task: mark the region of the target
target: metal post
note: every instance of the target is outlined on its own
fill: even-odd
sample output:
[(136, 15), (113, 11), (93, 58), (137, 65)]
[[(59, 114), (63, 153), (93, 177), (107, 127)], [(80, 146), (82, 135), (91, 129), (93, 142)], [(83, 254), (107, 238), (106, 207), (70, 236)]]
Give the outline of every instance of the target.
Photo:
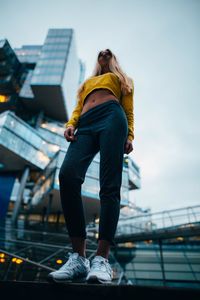
[(38, 115), (37, 118), (35, 125), (35, 129), (36, 129), (40, 126), (44, 116), (44, 112), (45, 111), (41, 110)]
[(161, 265), (162, 275), (164, 286), (166, 285), (166, 280), (165, 275), (164, 264), (163, 255), (162, 244), (162, 240), (160, 239), (158, 240), (159, 244), (160, 256), (160, 261)]
[(58, 228), (59, 224), (59, 223), (61, 212), (62, 211), (58, 210), (56, 216), (56, 228)]
[(20, 185), (18, 192), (17, 198), (15, 204), (12, 215), (11, 220), (12, 225), (16, 226), (17, 224), (17, 219), (19, 214), (22, 201), (23, 197), (23, 194), (26, 184), (29, 174), (30, 170), (29, 166), (26, 166), (22, 175)]
[(49, 198), (46, 214), (46, 218), (45, 227), (47, 227), (48, 223), (49, 215), (51, 211), (52, 202), (53, 198), (53, 194), (51, 193), (49, 194)]

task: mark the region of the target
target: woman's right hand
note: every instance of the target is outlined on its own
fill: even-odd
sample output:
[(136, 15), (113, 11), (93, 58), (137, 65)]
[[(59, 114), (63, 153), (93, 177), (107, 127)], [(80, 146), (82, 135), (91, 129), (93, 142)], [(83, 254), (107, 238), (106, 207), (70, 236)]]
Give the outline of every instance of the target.
[(77, 139), (78, 138), (74, 136), (75, 127), (73, 126), (69, 126), (69, 128), (68, 126), (64, 132), (64, 136), (68, 142), (73, 141)]

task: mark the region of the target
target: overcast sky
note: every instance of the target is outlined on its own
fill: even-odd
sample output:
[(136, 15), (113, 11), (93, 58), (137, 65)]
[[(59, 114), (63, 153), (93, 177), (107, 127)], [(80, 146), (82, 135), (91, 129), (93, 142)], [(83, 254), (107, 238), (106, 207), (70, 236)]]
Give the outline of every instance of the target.
[(199, 83), (200, 63), (199, 57), (200, 49), (199, 37), (200, 33), (200, 1), (188, 0), (103, 0), (99, 1), (95, 0), (39, 0), (30, 1), (26, 0), (0, 0), (1, 11), (0, 26), (0, 39), (7, 38), (12, 47), (20, 47), (26, 44), (43, 44), (49, 28), (73, 28), (75, 32), (78, 56), (86, 63), (86, 77), (90, 76), (93, 69), (98, 51), (108, 47), (114, 52), (127, 75), (133, 78), (135, 83), (135, 139), (133, 143), (134, 150), (129, 154), (140, 168), (142, 189), (130, 193), (130, 197), (138, 206), (151, 208), (153, 212), (167, 209), (171, 209), (200, 204), (200, 124), (199, 120), (200, 108), (200, 87)]

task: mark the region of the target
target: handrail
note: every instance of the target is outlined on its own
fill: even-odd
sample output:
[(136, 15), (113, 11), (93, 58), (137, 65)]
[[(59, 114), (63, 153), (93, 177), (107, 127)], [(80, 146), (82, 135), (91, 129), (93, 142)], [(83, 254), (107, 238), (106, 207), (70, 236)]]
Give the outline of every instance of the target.
[(33, 261), (26, 258), (20, 256), (16, 254), (14, 254), (5, 250), (0, 248), (0, 250), (1, 252), (6, 254), (12, 257), (15, 257), (20, 259), (35, 266), (39, 267), (48, 271), (54, 271), (55, 269), (44, 265)]
[[(185, 207), (182, 207), (180, 208), (167, 210), (155, 212), (153, 213), (148, 213), (144, 215), (145, 214), (135, 215), (130, 216), (126, 217), (124, 217), (121, 219), (125, 218), (127, 220), (128, 219), (146, 217), (150, 217), (161, 214), (164, 212), (174, 212), (178, 211), (187, 210), (188, 208), (188, 206)], [(193, 209), (195, 208), (199, 208), (200, 210), (200, 205), (195, 205), (193, 206), (191, 207), (190, 205), (189, 207)]]
[[(195, 222), (197, 222), (196, 214), (195, 213), (192, 206), (188, 206), (190, 207), (187, 207), (187, 214), (190, 208), (194, 216)], [(188, 213), (188, 219), (191, 224), (193, 222), (190, 222), (190, 216)]]
[(165, 221), (164, 214), (167, 214), (171, 222), (171, 225), (174, 226), (173, 220), (171, 216), (169, 211), (165, 210), (162, 212), (162, 214), (163, 228), (167, 226), (165, 226)]

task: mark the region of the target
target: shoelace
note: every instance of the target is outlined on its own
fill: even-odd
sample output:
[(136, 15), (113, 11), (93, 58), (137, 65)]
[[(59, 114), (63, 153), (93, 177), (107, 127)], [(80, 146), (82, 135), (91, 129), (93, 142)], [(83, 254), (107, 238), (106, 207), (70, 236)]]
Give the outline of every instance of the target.
[(74, 260), (74, 257), (73, 257), (71, 252), (69, 252), (68, 255), (66, 255), (64, 256), (69, 259), (67, 261), (60, 269), (60, 270), (64, 270), (67, 268), (65, 267), (72, 266), (75, 268), (78, 267), (79, 269), (80, 265)]
[(104, 269), (107, 268), (106, 269), (111, 276), (112, 272), (112, 269), (108, 263), (103, 261), (104, 260), (93, 260), (91, 269), (95, 268), (100, 269), (102, 269), (102, 268), (103, 265), (105, 268), (103, 268)]

